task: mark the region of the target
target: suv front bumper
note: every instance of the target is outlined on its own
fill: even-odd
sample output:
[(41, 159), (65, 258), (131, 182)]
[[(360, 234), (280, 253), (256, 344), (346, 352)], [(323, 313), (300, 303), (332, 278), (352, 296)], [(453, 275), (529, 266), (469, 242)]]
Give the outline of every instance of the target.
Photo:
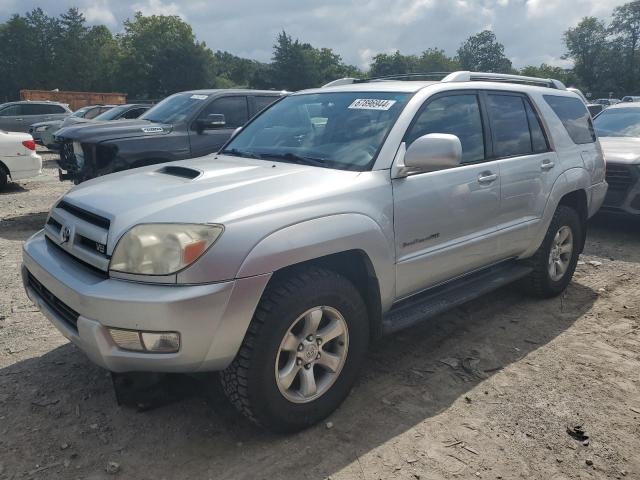
[[(22, 276), (27, 295), (63, 335), (76, 345), (95, 363), (113, 372), (145, 371), (168, 372), (190, 372), (220, 370), (228, 366), (236, 355), (263, 291), (270, 278), (268, 274), (220, 283), (193, 285), (144, 284), (108, 278), (86, 267), (51, 243), (41, 231), (28, 239), (23, 248)], [(149, 353), (124, 350), (118, 347), (112, 339), (107, 327), (147, 331), (172, 331), (180, 333), (181, 344), (178, 353)]]

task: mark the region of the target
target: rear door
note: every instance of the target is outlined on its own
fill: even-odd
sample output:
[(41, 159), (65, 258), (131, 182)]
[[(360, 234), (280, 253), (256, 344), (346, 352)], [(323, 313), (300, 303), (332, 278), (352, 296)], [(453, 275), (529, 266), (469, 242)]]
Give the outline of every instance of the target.
[(561, 169), (556, 165), (558, 161), (556, 153), (550, 149), (549, 143), (536, 109), (526, 94), (498, 91), (481, 92), (489, 119), (492, 141), (490, 154), (499, 164), (501, 179), (501, 204), (499, 214), (497, 219), (500, 231), (498, 248), (506, 256), (516, 256), (524, 252), (531, 245), (531, 236), (541, 220), (550, 191)]
[(59, 118), (54, 115), (49, 107), (53, 107), (54, 106), (38, 103), (25, 103), (21, 104), (22, 122), (26, 129), (31, 125), (35, 123), (57, 119)]
[[(196, 157), (203, 156), (212, 153), (217, 152), (230, 137), (237, 128), (244, 125), (249, 120), (249, 113), (248, 100), (246, 95), (231, 95), (233, 96), (218, 97), (213, 100), (203, 109), (192, 123), (189, 132), (189, 136), (191, 147), (191, 156)], [(224, 115), (226, 123), (224, 127), (199, 131), (197, 127), (197, 120), (206, 118), (213, 114), (220, 114)]]
[(486, 116), (481, 111), (479, 93), (473, 90), (443, 93), (430, 98), (420, 110), (405, 135), (404, 141), (407, 149), (416, 138), (429, 133), (445, 133), (457, 135), (462, 145), (462, 164), (454, 168), (393, 179), (394, 211), (394, 225), (396, 240), (397, 274), (397, 297), (403, 297), (496, 262), (500, 257), (497, 240), (498, 217), (500, 209), (500, 175), (499, 162), (488, 157), (487, 147), (488, 133)]

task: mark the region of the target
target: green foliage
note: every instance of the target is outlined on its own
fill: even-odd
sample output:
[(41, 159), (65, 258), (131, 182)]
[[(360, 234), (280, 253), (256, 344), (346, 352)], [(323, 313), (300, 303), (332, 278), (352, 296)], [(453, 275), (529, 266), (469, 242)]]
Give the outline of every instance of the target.
[(459, 48), (457, 52), (458, 60), (462, 69), (472, 71), (502, 73), (512, 73), (512, 63), (504, 54), (504, 46), (498, 42), (494, 33), (489, 30), (485, 30), (468, 38)]
[[(493, 32), (486, 30), (471, 36), (461, 44), (455, 57), (450, 57), (442, 49), (430, 47), (418, 54), (405, 55), (398, 51), (374, 55), (367, 74), (347, 63), (333, 49), (316, 47), (293, 38), (283, 30), (276, 38), (271, 63), (266, 63), (241, 57), (219, 50), (214, 53), (205, 43), (197, 41), (190, 25), (177, 16), (145, 15), (139, 12), (124, 22), (123, 32), (115, 36), (104, 25), (88, 26), (82, 13), (77, 8), (71, 8), (58, 17), (50, 17), (37, 7), (23, 16), (15, 14), (0, 26), (0, 101), (16, 99), (20, 89), (50, 89), (92, 91), (122, 91), (134, 99), (158, 99), (177, 91), (200, 88), (222, 88), (239, 87), (296, 90), (318, 86), (341, 77), (373, 77), (411, 73), (446, 72), (458, 70), (516, 73)], [(574, 61), (572, 70), (546, 65), (524, 67), (521, 71), (523, 75), (558, 79), (595, 96), (608, 96), (610, 91), (616, 96), (640, 93), (640, 78), (638, 70), (640, 50), (640, 0), (613, 8), (610, 25), (594, 17), (586, 17), (564, 33), (565, 58)]]

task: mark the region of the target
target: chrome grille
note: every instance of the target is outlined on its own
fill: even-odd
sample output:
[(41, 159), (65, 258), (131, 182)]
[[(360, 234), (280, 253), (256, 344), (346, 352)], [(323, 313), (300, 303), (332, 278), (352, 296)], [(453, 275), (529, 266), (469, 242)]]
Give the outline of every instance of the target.
[(631, 166), (612, 163), (608, 163), (606, 169), (606, 180), (609, 185), (609, 189), (614, 190), (627, 190), (634, 182), (633, 174), (630, 167)]
[(81, 263), (104, 272), (108, 271), (110, 257), (107, 253), (107, 244), (110, 225), (110, 219), (82, 208), (66, 200), (61, 200), (52, 210), (45, 226), (45, 236), (59, 248)]

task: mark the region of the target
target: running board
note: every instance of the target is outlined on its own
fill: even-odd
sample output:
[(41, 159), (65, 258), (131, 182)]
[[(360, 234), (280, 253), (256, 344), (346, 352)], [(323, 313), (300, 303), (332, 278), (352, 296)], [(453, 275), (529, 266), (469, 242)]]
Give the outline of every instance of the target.
[(444, 312), (522, 278), (529, 274), (533, 269), (513, 261), (509, 261), (468, 275), (397, 302), (383, 317), (382, 327), (385, 334), (394, 332), (403, 329)]

